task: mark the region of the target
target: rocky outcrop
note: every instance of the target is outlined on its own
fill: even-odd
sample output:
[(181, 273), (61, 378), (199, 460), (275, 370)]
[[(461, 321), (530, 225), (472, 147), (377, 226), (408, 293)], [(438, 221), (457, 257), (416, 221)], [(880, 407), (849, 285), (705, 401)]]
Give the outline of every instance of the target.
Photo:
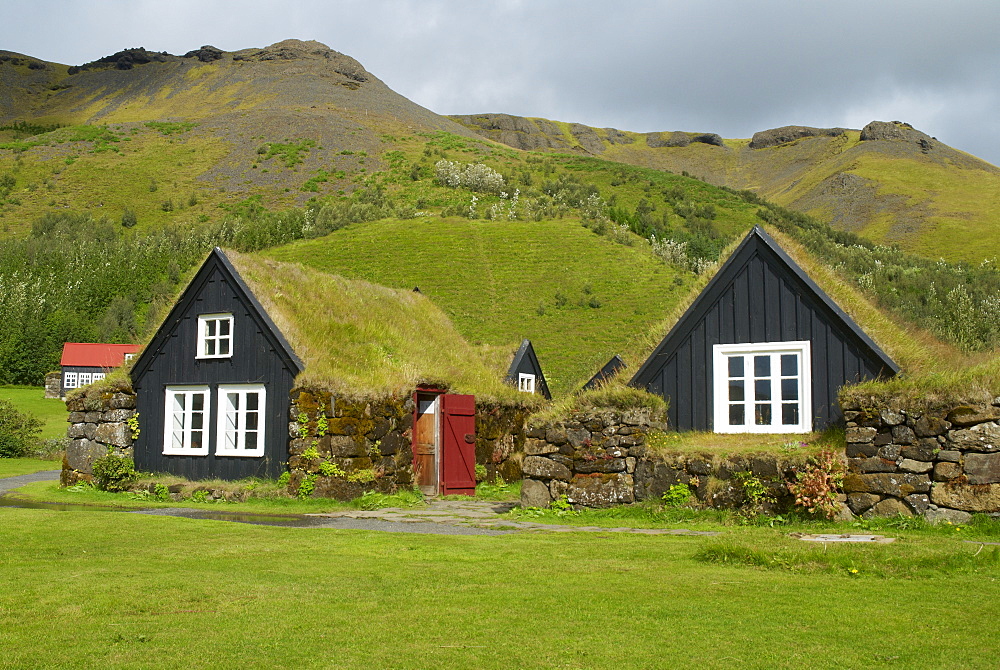
[(142, 47), (122, 50), (116, 53), (79, 66), (73, 66), (68, 69), (68, 74), (75, 74), (82, 71), (109, 68), (114, 68), (120, 70), (128, 70), (136, 66), (156, 62), (180, 61), (180, 57), (164, 52), (151, 52)]
[(912, 142), (918, 145), (923, 153), (927, 153), (935, 146), (936, 140), (922, 132), (913, 128), (910, 124), (898, 121), (889, 122), (873, 121), (862, 129), (860, 137), (861, 141), (897, 141)]
[(204, 45), (199, 49), (190, 51), (184, 54), (184, 58), (196, 58), (202, 62), (210, 62), (221, 59), (224, 53), (222, 50), (210, 45)]
[(691, 133), (680, 131), (676, 131), (668, 133), (654, 132), (646, 133), (645, 137), (647, 146), (651, 148), (676, 147), (684, 147), (688, 146), (692, 143), (702, 143), (717, 146), (724, 146), (723, 138), (719, 135), (714, 133)]
[(803, 126), (786, 126), (778, 128), (755, 132), (748, 146), (752, 149), (758, 149), (772, 147), (810, 137), (834, 137), (842, 135), (847, 131), (843, 128), (818, 128)]

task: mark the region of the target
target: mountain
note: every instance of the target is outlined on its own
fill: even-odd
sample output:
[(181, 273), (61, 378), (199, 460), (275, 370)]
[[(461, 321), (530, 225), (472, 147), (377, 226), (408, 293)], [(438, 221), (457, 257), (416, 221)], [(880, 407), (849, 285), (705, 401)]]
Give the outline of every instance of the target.
[(708, 182), (740, 190), (747, 189), (781, 205), (816, 217), (840, 229), (856, 232), (876, 242), (896, 245), (925, 257), (976, 262), (1000, 255), (1000, 238), (997, 222), (1000, 211), (1000, 168), (948, 146), (904, 123), (873, 121), (861, 130), (791, 126), (758, 132), (750, 139), (724, 139), (715, 133), (675, 132), (639, 133), (502, 114), (481, 114), (450, 117), (481, 135), (519, 149), (577, 153), (635, 165), (694, 175)]
[[(118, 218), (127, 207), (136, 212), (140, 223), (170, 221), (184, 208), (187, 215), (212, 216), (214, 206), (257, 196), (272, 208), (302, 204), (316, 193), (350, 190), (355, 181), (386, 166), (382, 156), (400, 137), (439, 132), (474, 137), (473, 132), (398, 95), (355, 60), (316, 42), (287, 40), (264, 48), (225, 52), (206, 45), (181, 57), (132, 48), (79, 67), (56, 64), (0, 50), (0, 223), (14, 228), (52, 208), (99, 210)], [(14, 187), (3, 190), (3, 174), (16, 178)]]

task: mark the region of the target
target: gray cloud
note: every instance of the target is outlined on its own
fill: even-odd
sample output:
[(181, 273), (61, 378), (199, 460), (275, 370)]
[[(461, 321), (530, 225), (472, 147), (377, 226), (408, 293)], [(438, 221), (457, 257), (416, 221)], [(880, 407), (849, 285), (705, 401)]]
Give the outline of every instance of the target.
[(581, 0), (470, 2), (462, 0), (378, 0), (333, 2), (197, 1), (37, 0), (12, 10), (13, 17), (0, 26), (0, 47), (64, 63), (83, 63), (132, 45), (178, 53), (210, 43), (227, 50), (264, 45), (287, 38), (316, 39), (354, 57), (400, 93), (439, 113), (507, 112), (640, 131), (685, 129), (717, 132), (727, 137), (748, 137), (757, 130), (788, 124), (860, 127), (872, 119), (903, 120), (953, 146), (1000, 164), (1000, 121), (995, 120), (1000, 96), (1000, 42), (993, 37), (1000, 22), (1000, 4), (977, 2), (830, 2), (717, 0), (701, 2), (588, 2)]

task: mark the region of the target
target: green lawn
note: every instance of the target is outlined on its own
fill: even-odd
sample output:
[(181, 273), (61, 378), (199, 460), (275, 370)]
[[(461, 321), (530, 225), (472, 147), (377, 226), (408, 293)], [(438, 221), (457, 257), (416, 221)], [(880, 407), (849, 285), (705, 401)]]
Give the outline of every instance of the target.
[(0, 386), (0, 399), (10, 400), (20, 411), (32, 414), (44, 422), (41, 434), (41, 439), (49, 439), (62, 437), (66, 435), (67, 421), (67, 412), (64, 401), (57, 399), (44, 399), (44, 389), (40, 387), (14, 386)]
[[(869, 576), (863, 566), (914, 554), (976, 553), (978, 546), (944, 538), (907, 538), (886, 546), (830, 546), (830, 551), (853, 553), (860, 573), (758, 568), (705, 562), (696, 557), (727, 538), (645, 536), (607, 533), (523, 534), (491, 537), (426, 535), (265, 527), (107, 512), (61, 512), (0, 508), (0, 572), (13, 577), (0, 592), (0, 614), (5, 666), (16, 667), (189, 668), (193, 667), (416, 668), (660, 668), (668, 666), (779, 668), (829, 667), (994, 667), (1000, 641), (990, 628), (1000, 591), (1000, 570), (986, 559), (961, 569), (948, 567), (909, 579)], [(794, 542), (775, 529), (730, 528), (725, 533), (762, 549)]]

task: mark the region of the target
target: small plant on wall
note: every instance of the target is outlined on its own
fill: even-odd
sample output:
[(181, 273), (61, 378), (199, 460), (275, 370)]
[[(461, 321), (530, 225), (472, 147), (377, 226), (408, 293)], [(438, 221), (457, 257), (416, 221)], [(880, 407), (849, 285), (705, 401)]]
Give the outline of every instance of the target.
[(825, 450), (810, 459), (806, 468), (797, 472), (795, 481), (787, 483), (788, 490), (795, 496), (795, 505), (805, 508), (809, 513), (832, 519), (840, 511), (840, 504), (837, 500), (838, 490), (843, 481), (844, 471), (842, 464), (833, 451)]

